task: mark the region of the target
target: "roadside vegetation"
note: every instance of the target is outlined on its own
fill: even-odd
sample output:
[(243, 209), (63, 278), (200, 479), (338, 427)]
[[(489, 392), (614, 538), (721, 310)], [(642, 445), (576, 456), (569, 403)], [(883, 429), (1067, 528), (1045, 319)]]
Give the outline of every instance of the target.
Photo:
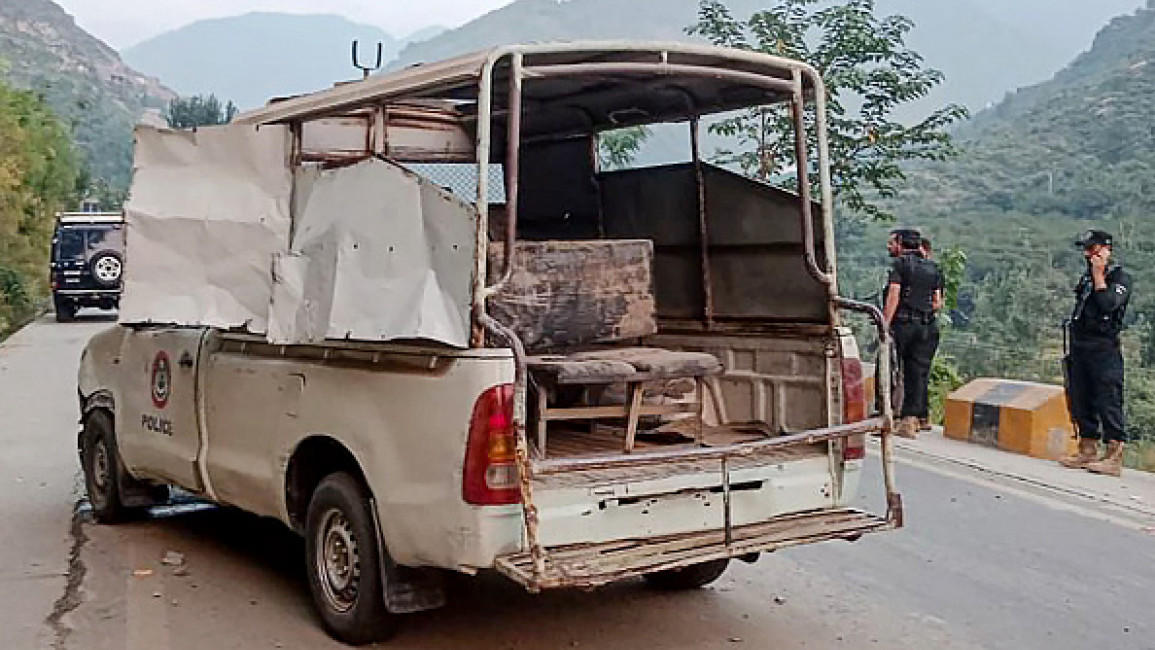
[(55, 213), (70, 208), (76, 201), (78, 183), (81, 179), (77, 153), (70, 132), (57, 118), (42, 99), (31, 92), (18, 91), (0, 82), (0, 341), (38, 312), (48, 295), (48, 263)]

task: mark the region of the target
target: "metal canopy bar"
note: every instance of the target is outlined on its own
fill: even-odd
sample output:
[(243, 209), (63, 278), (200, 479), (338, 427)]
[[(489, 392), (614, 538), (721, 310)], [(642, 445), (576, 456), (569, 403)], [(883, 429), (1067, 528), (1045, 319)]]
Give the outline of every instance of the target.
[[(800, 72), (795, 71), (791, 107), (795, 133), (795, 145), (798, 189), (802, 221), (802, 233), (807, 270), (816, 280), (829, 288), (834, 282), (833, 276), (820, 268), (817, 261), (809, 173), (808, 145), (806, 132), (804, 96)], [(830, 219), (830, 214), (824, 217)]]
[(767, 440), (724, 447), (646, 453), (629, 456), (610, 456), (533, 462), (533, 473), (535, 477), (561, 473), (588, 470), (663, 464), (682, 461), (719, 460), (726, 458), (739, 458), (791, 446), (811, 444), (833, 440), (859, 434), (866, 434), (882, 430), (884, 423), (881, 418), (874, 418), (855, 423), (811, 430), (795, 434), (781, 436)]
[[(775, 80), (757, 73), (726, 69), (738, 65), (762, 68), (769, 74), (789, 75), (794, 70), (800, 70), (811, 82), (819, 78), (815, 70), (804, 63), (766, 54), (682, 42), (640, 41), (573, 41), (569, 42), (504, 46), (434, 63), (425, 63), (312, 93), (277, 101), (264, 107), (239, 114), (233, 123), (254, 125), (314, 119), (388, 101), (430, 96), (457, 89), (476, 88), (477, 80), (497, 61), (516, 53), (529, 57), (547, 56), (580, 61), (584, 58), (614, 56), (634, 58), (647, 55), (667, 61), (671, 55), (698, 58), (706, 63), (697, 65), (668, 65), (671, 71), (684, 67), (721, 73), (726, 73), (726, 77), (765, 87)], [(771, 89), (789, 92), (780, 78)], [(569, 65), (603, 65), (585, 63)], [(720, 78), (720, 73), (709, 75)]]
[(487, 294), (492, 295), (497, 293), (508, 283), (512, 276), (516, 250), (520, 185), (520, 156), (523, 104), (523, 54), (516, 53), (511, 56), (509, 82), (507, 126), (507, 149), (504, 163), (506, 202), (505, 245), (503, 253), (502, 269), (497, 282), (487, 290)]
[(795, 88), (795, 82), (744, 71), (694, 65), (666, 63), (662, 62), (646, 63), (609, 63), (591, 63), (527, 66), (524, 71), (526, 78), (552, 78), (582, 76), (614, 75), (643, 76), (682, 76), (708, 78), (736, 82), (791, 95)]

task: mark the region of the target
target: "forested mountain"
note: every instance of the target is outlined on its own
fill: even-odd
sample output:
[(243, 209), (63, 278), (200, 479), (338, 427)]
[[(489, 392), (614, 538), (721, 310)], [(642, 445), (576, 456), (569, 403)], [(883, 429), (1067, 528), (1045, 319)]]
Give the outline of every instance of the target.
[(59, 116), (71, 127), (91, 174), (119, 185), (126, 185), (131, 163), (131, 129), (145, 107), (162, 107), (175, 95), (158, 82), (126, 66), (114, 50), (76, 26), (71, 17), (50, 0), (2, 0), (0, 4), (0, 77), (19, 88), (30, 89), (44, 98)]
[[(500, 44), (552, 40), (597, 39), (688, 39), (683, 29), (696, 20), (697, 0), (519, 0), (445, 33), (420, 33), (396, 41), (380, 28), (355, 24), (334, 16), (296, 16), (260, 14), (200, 22), (156, 37), (125, 52), (125, 59), (137, 68), (157, 76), (184, 95), (213, 92), (246, 108), (262, 104), (270, 97), (326, 87), (356, 74), (349, 64), (349, 40), (386, 42), (386, 58), (395, 67), (437, 60)], [(946, 103), (964, 104), (976, 111), (1018, 87), (1044, 80), (1090, 44), (1093, 33), (1113, 16), (1136, 9), (1142, 0), (931, 0), (878, 0), (879, 12), (905, 14), (917, 23), (909, 43), (927, 58), (928, 64), (944, 71), (948, 80), (927, 99), (904, 108), (903, 118), (917, 118)], [(767, 5), (764, 0), (732, 0), (727, 4), (742, 18)]]
[[(929, 65), (946, 72), (946, 82), (924, 101), (905, 107), (903, 118), (919, 117), (946, 103), (963, 104), (977, 111), (1015, 88), (1047, 78), (1090, 44), (1093, 33), (1113, 16), (1138, 8), (1142, 0), (1013, 0), (877, 0), (877, 12), (909, 16), (916, 24), (909, 43), (926, 58)], [(698, 0), (519, 0), (460, 27), (404, 48), (393, 67), (435, 60), (504, 43), (582, 38), (687, 39), (683, 29), (695, 21)], [(764, 0), (731, 0), (727, 3), (736, 17), (744, 18), (767, 4)]]
[(993, 108), (977, 115), (958, 135), (967, 155), (948, 164), (933, 166), (918, 176), (924, 180), (921, 206), (926, 209), (986, 207), (1032, 213), (1056, 212), (1079, 218), (1100, 219), (1150, 213), (1155, 206), (1155, 132), (1150, 125), (1151, 105), (1155, 98), (1155, 10), (1149, 8), (1113, 20), (1096, 38), (1092, 48), (1047, 82), (1020, 90)]
[[(336, 15), (304, 15), (269, 13), (251, 13), (240, 16), (201, 21), (155, 37), (124, 51), (124, 58), (132, 65), (160, 78), (184, 96), (213, 93), (223, 99), (232, 100), (243, 109), (259, 107), (272, 97), (312, 91), (330, 86), (335, 82), (359, 78), (361, 73), (352, 67), (350, 44), (354, 40), (360, 41), (360, 62), (366, 65), (376, 64), (376, 43), (383, 43), (383, 63), (392, 60), (408, 40), (396, 38), (380, 28), (357, 23)], [(440, 32), (437, 27), (417, 33), (414, 37), (429, 38)]]

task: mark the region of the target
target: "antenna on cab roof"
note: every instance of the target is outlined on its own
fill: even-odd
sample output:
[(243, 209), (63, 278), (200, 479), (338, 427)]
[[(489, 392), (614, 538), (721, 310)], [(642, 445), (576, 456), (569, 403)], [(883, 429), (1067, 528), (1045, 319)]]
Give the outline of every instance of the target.
[(352, 61), (354, 67), (360, 69), (363, 73), (363, 79), (367, 79), (372, 72), (381, 69), (383, 62), (383, 45), (381, 41), (377, 41), (376, 62), (374, 66), (366, 66), (361, 64), (359, 58), (359, 40), (353, 40), (352, 45)]

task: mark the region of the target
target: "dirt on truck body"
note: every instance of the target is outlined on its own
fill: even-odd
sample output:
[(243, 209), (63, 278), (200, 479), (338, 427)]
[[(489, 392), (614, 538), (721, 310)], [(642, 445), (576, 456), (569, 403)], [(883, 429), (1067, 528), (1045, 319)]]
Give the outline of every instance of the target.
[[(139, 128), (132, 199), (126, 207), (128, 256), (120, 324), (90, 341), (81, 364), (82, 460), (96, 517), (113, 522), (129, 508), (157, 502), (168, 485), (282, 521), (305, 536), (309, 584), (323, 623), (336, 638), (359, 644), (388, 635), (400, 614), (438, 606), (443, 600), (438, 572), (495, 570), (532, 590), (595, 586), (638, 575), (663, 588), (693, 588), (717, 579), (732, 557), (753, 561), (763, 551), (901, 527), (901, 501), (893, 483), (888, 382), (881, 382), (883, 414), (868, 418), (857, 346), (840, 312), (866, 311), (881, 329), (879, 310), (838, 297), (822, 80), (804, 63), (742, 51), (663, 43), (569, 43), (504, 47), (270, 103), (223, 126), (185, 132)], [(704, 162), (700, 153), (702, 121), (721, 112), (784, 104), (794, 117), (798, 169), (814, 170), (817, 196), (804, 177), (793, 194)], [(598, 136), (609, 130), (658, 123), (683, 124), (692, 150), (688, 162), (615, 171), (599, 169)], [(876, 514), (854, 509), (867, 434), (880, 433), (888, 512)]]

